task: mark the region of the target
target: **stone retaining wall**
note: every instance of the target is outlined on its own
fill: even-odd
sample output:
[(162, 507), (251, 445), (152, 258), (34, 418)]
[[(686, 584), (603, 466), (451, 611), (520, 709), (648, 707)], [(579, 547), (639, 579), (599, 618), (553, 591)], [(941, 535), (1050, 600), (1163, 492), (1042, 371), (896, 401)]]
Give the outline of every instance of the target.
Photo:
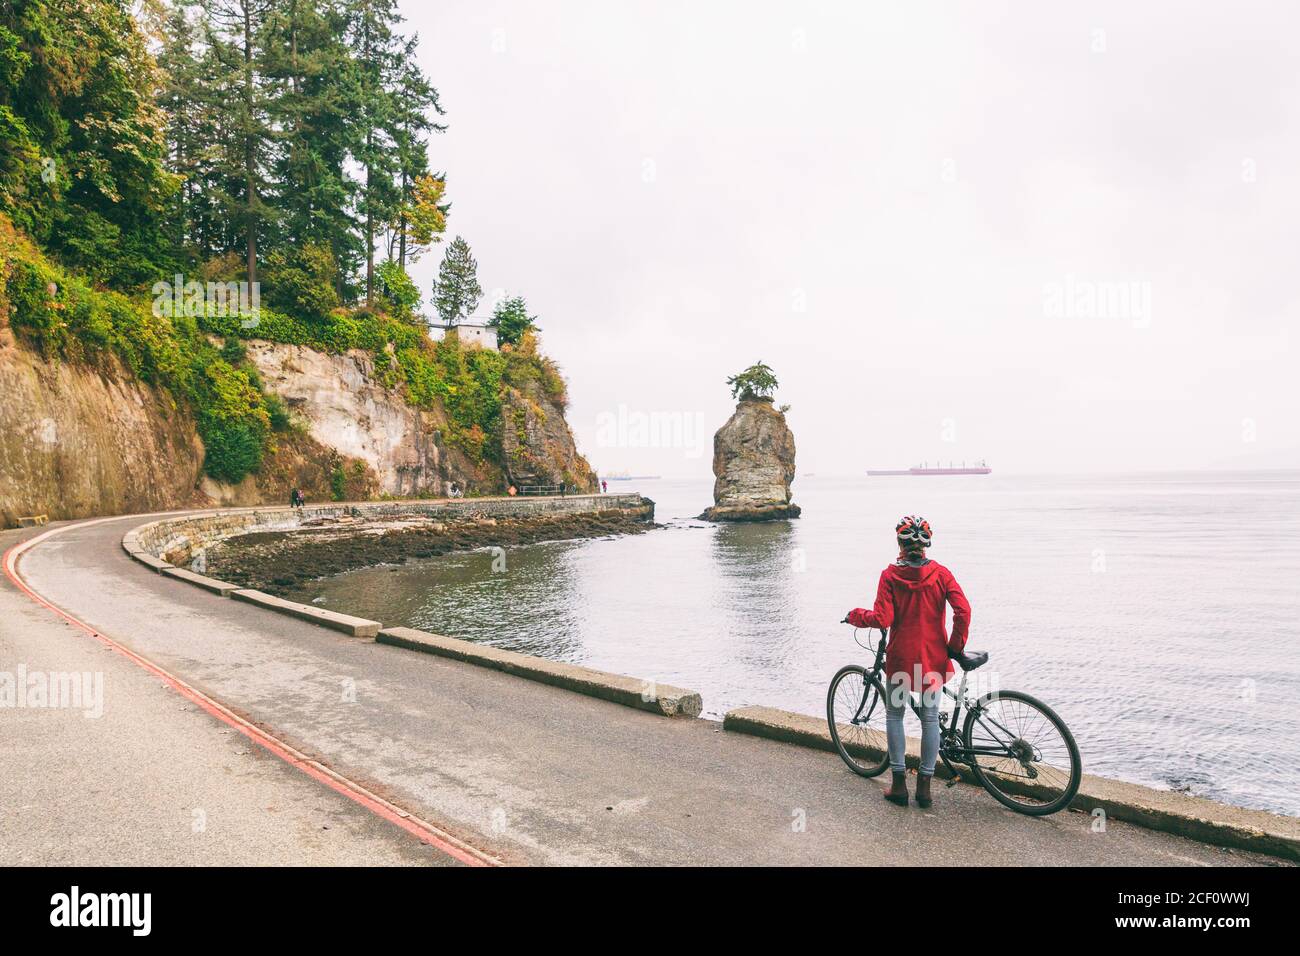
[(348, 517), (367, 520), (416, 516), (449, 520), (490, 516), (597, 512), (609, 510), (631, 511), (643, 515), (645, 521), (653, 521), (654, 503), (638, 494), (606, 494), (557, 497), (515, 497), (364, 502), (309, 505), (299, 510), (287, 507), (227, 509), (164, 519), (141, 526), (133, 531), (135, 548), (175, 566), (186, 567), (203, 550), (230, 537), (255, 532), (293, 531), (314, 519)]

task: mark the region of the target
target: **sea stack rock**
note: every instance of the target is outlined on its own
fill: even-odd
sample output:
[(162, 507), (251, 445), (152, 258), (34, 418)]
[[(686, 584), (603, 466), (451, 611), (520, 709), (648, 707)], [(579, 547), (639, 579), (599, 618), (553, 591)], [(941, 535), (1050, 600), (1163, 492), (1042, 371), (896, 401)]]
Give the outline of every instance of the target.
[(782, 411), (774, 407), (770, 397), (742, 396), (735, 411), (714, 437), (713, 471), (715, 475), (714, 504), (699, 517), (712, 521), (759, 521), (798, 518), (801, 508), (791, 502), (790, 486), (795, 476), (795, 442)]

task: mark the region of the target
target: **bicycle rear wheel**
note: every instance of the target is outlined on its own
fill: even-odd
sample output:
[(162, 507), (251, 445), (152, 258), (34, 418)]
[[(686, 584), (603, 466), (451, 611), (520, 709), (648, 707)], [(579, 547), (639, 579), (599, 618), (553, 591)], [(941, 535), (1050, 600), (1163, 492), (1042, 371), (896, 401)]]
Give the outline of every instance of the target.
[[(1014, 691), (1001, 691), (984, 696), (968, 714), (964, 725), (963, 738), (974, 774), (989, 793), (1006, 807), (1024, 814), (1037, 816), (1048, 815), (1066, 807), (1075, 796), (1081, 780), (1081, 759), (1074, 738), (1060, 717), (1048, 706), (1029, 695)], [(972, 753), (979, 748), (990, 753)]]
[(882, 773), (889, 765), (885, 725), (885, 703), (879, 682), (862, 666), (850, 665), (841, 669), (832, 679), (827, 696), (827, 716), (831, 736), (838, 753), (851, 770), (864, 777), (873, 777)]

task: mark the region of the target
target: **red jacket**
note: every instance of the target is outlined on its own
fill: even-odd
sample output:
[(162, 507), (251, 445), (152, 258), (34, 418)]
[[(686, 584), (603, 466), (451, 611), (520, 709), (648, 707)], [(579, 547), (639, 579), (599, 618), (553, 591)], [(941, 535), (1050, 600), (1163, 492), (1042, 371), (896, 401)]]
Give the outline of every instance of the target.
[[(873, 610), (855, 609), (848, 616), (849, 622), (858, 628), (891, 628), (886, 658), (886, 673), (892, 679), (903, 673), (909, 689), (931, 689), (946, 682), (953, 672), (953, 665), (947, 653), (948, 648), (958, 651), (964, 650), (969, 628), (971, 609), (960, 587), (949, 570), (936, 562), (930, 561), (921, 567), (892, 564), (881, 573)], [(953, 627), (951, 639), (947, 633), (945, 603), (953, 609)]]

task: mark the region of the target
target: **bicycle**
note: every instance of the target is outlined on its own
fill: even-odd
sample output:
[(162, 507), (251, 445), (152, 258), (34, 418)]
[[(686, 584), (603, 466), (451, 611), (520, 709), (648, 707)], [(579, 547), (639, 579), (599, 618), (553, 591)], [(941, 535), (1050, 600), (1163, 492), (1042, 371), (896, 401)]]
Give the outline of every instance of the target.
[[(967, 696), (968, 674), (989, 661), (987, 652), (966, 653), (948, 652), (963, 672), (957, 693), (945, 685), (942, 692), (955, 702), (951, 717), (941, 711), (939, 756), (950, 775), (949, 788), (962, 778), (956, 765), (969, 768), (976, 780), (1001, 804), (1014, 811), (1033, 816), (1045, 816), (1067, 807), (1077, 792), (1083, 774), (1078, 747), (1067, 726), (1049, 706), (1019, 691), (995, 691), (973, 700)], [(835, 748), (848, 767), (862, 777), (876, 777), (889, 766), (886, 740), (883, 671), (888, 632), (883, 628), (872, 667), (846, 665), (832, 678), (827, 697), (827, 719)], [(919, 717), (919, 706), (909, 692), (908, 704)], [(967, 713), (960, 735), (957, 728), (964, 707)]]

